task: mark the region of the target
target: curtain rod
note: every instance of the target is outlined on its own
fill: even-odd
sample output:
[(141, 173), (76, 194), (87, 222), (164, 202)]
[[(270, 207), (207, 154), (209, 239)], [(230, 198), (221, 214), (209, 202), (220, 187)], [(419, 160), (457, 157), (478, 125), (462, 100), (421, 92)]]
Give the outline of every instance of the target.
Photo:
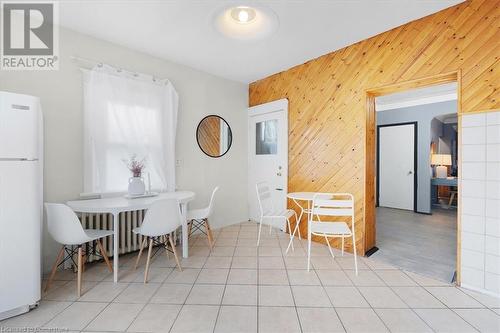
[(105, 65), (106, 65), (114, 69), (119, 73), (124, 72), (131, 74), (135, 77), (143, 76), (150, 77), (151, 77), (153, 82), (161, 81), (163, 80), (170, 81), (167, 79), (161, 79), (157, 78), (153, 75), (140, 73), (138, 72), (125, 69), (99, 61), (87, 58), (85, 58), (77, 56), (70, 56), (70, 58), (74, 61), (87, 63), (93, 66), (96, 66), (101, 67)]

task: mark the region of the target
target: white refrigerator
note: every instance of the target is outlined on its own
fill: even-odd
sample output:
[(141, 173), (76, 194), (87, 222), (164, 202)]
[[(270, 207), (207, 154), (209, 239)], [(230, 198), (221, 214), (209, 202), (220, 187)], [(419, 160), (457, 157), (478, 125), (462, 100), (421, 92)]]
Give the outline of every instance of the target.
[(26, 312), (38, 303), (41, 297), (41, 244), (43, 193), (43, 169), (42, 152), (43, 148), (42, 123), (42, 117), (39, 99), (36, 97), (0, 91), (0, 320)]

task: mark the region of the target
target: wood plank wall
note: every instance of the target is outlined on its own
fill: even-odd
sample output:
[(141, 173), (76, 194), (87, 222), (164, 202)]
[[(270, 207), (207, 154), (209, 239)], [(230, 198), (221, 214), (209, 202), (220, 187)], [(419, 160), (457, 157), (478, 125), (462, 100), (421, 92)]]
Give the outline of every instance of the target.
[[(357, 251), (362, 254), (369, 249), (365, 245), (365, 226), (364, 215), (365, 139), (367, 107), (367, 90), (390, 84), (456, 71), (461, 72), (461, 112), (500, 109), (499, 91), (500, 75), (499, 71), (500, 39), (499, 0), (471, 0), (399, 27), (250, 84), (249, 105), (253, 106), (283, 98), (289, 99), (289, 172), (288, 187), (290, 192), (297, 191), (350, 192), (356, 196), (356, 225)], [(305, 233), (306, 224), (303, 222), (301, 232)]]

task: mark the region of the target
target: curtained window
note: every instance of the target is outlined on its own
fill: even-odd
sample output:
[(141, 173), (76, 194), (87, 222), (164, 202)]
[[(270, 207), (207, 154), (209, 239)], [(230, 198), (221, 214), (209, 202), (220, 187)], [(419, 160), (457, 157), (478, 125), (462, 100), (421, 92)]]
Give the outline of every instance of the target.
[(160, 191), (175, 191), (175, 143), (178, 103), (178, 95), (171, 83), (167, 80), (156, 80), (149, 76), (119, 71), (107, 65), (100, 65), (89, 71), (84, 71), (84, 193), (110, 193), (127, 191), (130, 174), (125, 162), (135, 155), (138, 160), (145, 159), (146, 167), (143, 175), (146, 185), (150, 176), (152, 189)]

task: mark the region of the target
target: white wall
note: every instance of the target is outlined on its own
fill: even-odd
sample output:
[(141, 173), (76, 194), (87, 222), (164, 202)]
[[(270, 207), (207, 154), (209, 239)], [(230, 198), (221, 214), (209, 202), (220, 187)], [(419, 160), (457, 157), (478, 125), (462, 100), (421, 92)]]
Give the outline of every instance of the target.
[[(236, 223), (247, 219), (247, 134), (246, 111), (248, 104), (248, 85), (227, 80), (184, 66), (163, 60), (104, 41), (61, 28), (60, 33), (60, 69), (56, 71), (33, 71), (15, 72), (0, 71), (0, 90), (39, 96), (41, 100), (44, 117), (45, 143), (44, 188), (44, 200), (50, 202), (62, 202), (77, 198), (83, 189), (82, 116), (82, 81), (79, 67), (83, 65), (76, 63), (69, 58), (74, 55), (97, 60), (127, 69), (170, 79), (180, 96), (180, 101), (177, 134), (177, 158), (182, 160), (181, 166), (177, 168), (177, 185), (179, 189), (187, 189), (195, 191), (197, 196), (191, 207), (200, 207), (208, 201), (212, 188), (217, 184), (221, 186), (216, 204), (212, 227)], [(196, 140), (196, 128), (199, 121), (207, 114), (218, 114), (227, 120), (233, 132), (233, 143), (229, 152), (221, 158), (215, 159), (206, 156), (199, 150)], [(44, 239), (44, 267), (46, 272), (55, 257), (56, 245), (46, 233)]]
[(431, 175), (430, 154), (431, 132), (431, 122), (433, 118), (439, 115), (457, 113), (457, 100), (408, 107), (378, 112), (376, 114), (376, 119), (377, 125), (382, 125), (414, 121), (418, 122), (418, 129), (417, 148), (418, 152), (417, 164), (417, 179), (418, 183), (417, 192), (417, 211), (423, 213), (431, 213)]
[(461, 278), (462, 286), (488, 292), (500, 296), (500, 111), (461, 116), (461, 164), (459, 168), (461, 183), (461, 214)]

